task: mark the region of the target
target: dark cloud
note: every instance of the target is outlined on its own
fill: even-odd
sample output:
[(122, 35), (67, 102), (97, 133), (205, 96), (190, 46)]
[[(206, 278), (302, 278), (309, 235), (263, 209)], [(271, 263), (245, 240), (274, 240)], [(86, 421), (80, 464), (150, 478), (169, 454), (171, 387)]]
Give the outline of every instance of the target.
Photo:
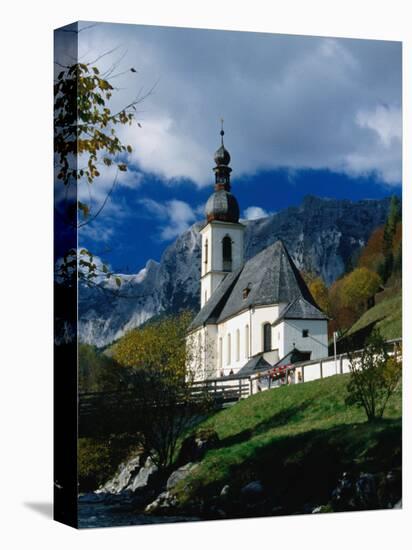
[(212, 152), (217, 148), (219, 117), (225, 117), (226, 143), (231, 153), (236, 176), (251, 174), (263, 169), (285, 167), (295, 170), (306, 168), (325, 168), (355, 176), (374, 173), (385, 183), (399, 184), (401, 179), (401, 44), (394, 42), (311, 37), (101, 24), (79, 35), (79, 52), (87, 61), (114, 47), (118, 47), (115, 53), (100, 61), (107, 66), (123, 51), (120, 67), (135, 67), (138, 72), (119, 77), (118, 105), (157, 83), (155, 90), (143, 103), (139, 114), (143, 128), (130, 127), (123, 132), (135, 148), (131, 158), (142, 170), (163, 177), (166, 184), (173, 184), (181, 178), (190, 178), (200, 186), (211, 182)]

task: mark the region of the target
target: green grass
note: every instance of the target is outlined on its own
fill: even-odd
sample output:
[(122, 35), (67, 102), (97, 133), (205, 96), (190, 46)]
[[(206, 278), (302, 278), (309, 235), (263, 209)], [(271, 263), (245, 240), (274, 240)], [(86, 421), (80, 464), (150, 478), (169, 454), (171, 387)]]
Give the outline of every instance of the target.
[(402, 337), (402, 296), (400, 292), (392, 297), (388, 298), (377, 304), (363, 314), (360, 318), (350, 329), (346, 335), (351, 335), (374, 322), (376, 322), (375, 327), (379, 328), (383, 337), (386, 339), (392, 339)]
[(206, 500), (219, 493), (226, 483), (235, 491), (253, 479), (260, 479), (284, 505), (289, 502), (289, 512), (304, 502), (326, 503), (339, 476), (345, 471), (381, 471), (390, 468), (401, 468), (401, 390), (392, 396), (385, 413), (385, 419), (372, 424), (365, 422), (366, 416), (360, 408), (345, 405), (347, 374), (322, 380), (284, 387), (260, 393), (214, 415), (202, 423), (200, 427), (210, 427), (216, 430), (220, 439), (220, 447), (209, 451), (190, 476), (175, 488), (182, 505), (200, 498)]

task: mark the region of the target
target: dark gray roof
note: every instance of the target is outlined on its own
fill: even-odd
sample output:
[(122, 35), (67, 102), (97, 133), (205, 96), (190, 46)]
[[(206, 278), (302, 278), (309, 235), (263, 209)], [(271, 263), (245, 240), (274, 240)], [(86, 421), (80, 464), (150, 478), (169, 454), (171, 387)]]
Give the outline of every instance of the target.
[[(277, 241), (246, 262), (242, 268), (235, 272), (228, 275), (217, 288), (190, 326), (188, 330), (193, 330), (204, 324), (213, 324), (218, 323), (242, 311), (251, 307), (282, 303), (289, 304), (300, 298), (312, 308), (305, 306), (307, 311), (314, 316), (314, 309), (319, 310), (305, 283), (282, 242)], [(248, 296), (243, 298), (245, 287), (250, 289)]]
[(228, 274), (218, 286), (204, 306), (196, 316), (188, 328), (189, 332), (201, 326), (206, 323), (211, 324), (216, 323), (227, 299), (229, 292), (233, 287), (242, 269), (240, 268), (234, 272)]
[(259, 354), (254, 356), (236, 373), (236, 377), (255, 373), (260, 371), (264, 371), (270, 369), (271, 365), (264, 359), (263, 354)]
[(325, 320), (329, 318), (319, 309), (310, 303), (306, 301), (303, 297), (298, 297), (284, 309), (279, 319), (304, 319)]
[(285, 366), (301, 361), (307, 360), (310, 358), (311, 352), (305, 351), (301, 351), (296, 348), (294, 348), (289, 352), (274, 365), (275, 368)]

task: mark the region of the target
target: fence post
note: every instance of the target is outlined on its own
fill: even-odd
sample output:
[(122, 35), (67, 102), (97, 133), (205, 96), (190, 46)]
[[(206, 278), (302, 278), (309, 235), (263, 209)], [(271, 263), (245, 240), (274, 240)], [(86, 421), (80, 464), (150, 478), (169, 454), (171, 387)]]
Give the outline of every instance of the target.
[(323, 362), (324, 361), (320, 360), (320, 377), (322, 380), (323, 376)]
[(238, 390), (239, 394), (239, 400), (241, 399), (242, 395), (242, 381), (240, 377), (239, 380), (239, 386)]
[(340, 374), (343, 374), (343, 357), (344, 356), (340, 355), (339, 364), (340, 362)]
[(302, 379), (302, 383), (306, 382), (305, 381), (304, 373), (305, 367), (303, 364), (301, 368)]
[(253, 381), (251, 377), (249, 377), (250, 393), (250, 395), (253, 395)]

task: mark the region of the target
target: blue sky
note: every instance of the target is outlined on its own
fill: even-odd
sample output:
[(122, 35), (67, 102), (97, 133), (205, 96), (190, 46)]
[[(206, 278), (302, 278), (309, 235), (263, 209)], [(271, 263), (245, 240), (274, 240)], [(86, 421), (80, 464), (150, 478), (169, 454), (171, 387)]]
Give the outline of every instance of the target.
[[(401, 44), (396, 42), (342, 39), (106, 24), (97, 24), (79, 33), (79, 57), (84, 62), (95, 61), (102, 71), (116, 65), (114, 82), (117, 88), (111, 106), (115, 110), (152, 90), (140, 105), (137, 115), (141, 128), (135, 125), (121, 130), (122, 139), (133, 146), (133, 152), (125, 159), (130, 170), (120, 178), (108, 204), (95, 221), (80, 231), (80, 242), (108, 262), (116, 272), (137, 272), (150, 258), (158, 260), (166, 246), (192, 223), (203, 218), (203, 206), (213, 189), (213, 153), (219, 144), (220, 116), (225, 118), (225, 144), (232, 157), (232, 190), (238, 199), (243, 217), (262, 216), (300, 203), (305, 195), (351, 199), (380, 198), (401, 191), (401, 107)], [(98, 209), (113, 182), (114, 172), (106, 172), (93, 185), (91, 199), (94, 210)], [(90, 200), (89, 192), (81, 188), (80, 193)]]

